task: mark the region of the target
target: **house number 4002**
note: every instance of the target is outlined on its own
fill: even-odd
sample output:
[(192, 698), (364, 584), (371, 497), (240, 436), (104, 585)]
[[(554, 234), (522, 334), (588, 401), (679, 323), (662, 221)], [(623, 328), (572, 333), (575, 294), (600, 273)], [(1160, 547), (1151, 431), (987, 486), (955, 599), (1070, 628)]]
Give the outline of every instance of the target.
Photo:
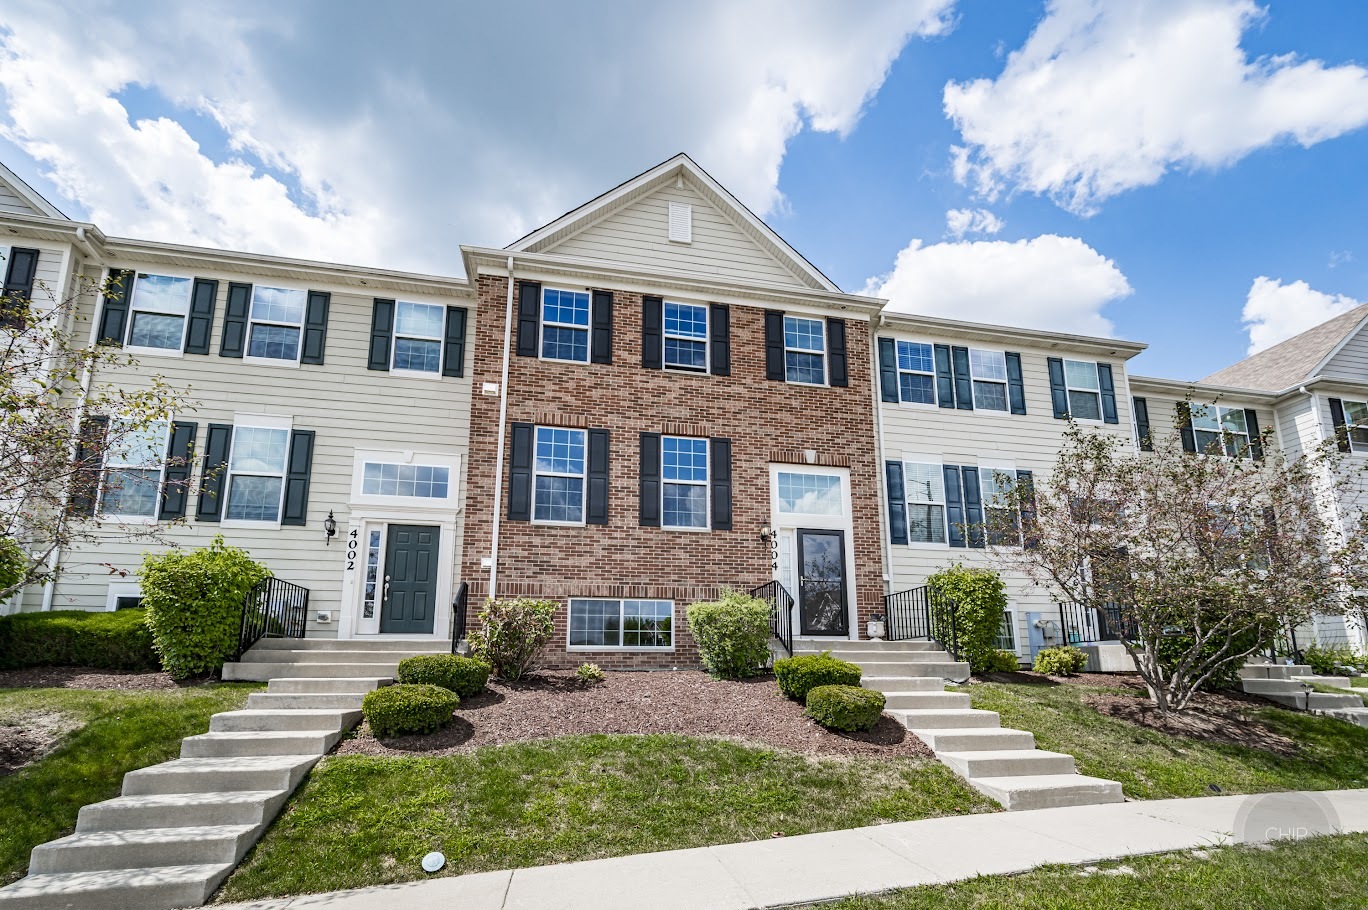
[(353, 528), (349, 533), (347, 544), (347, 549), (346, 558), (347, 560), (346, 571), (354, 571), (359, 544), (359, 531)]

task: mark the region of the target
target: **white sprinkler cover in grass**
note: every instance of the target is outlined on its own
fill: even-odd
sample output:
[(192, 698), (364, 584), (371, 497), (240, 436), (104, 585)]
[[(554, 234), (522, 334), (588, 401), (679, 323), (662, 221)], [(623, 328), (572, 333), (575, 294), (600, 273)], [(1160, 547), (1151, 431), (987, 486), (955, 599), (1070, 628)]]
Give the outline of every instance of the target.
[(422, 858), (421, 865), (424, 871), (430, 873), (434, 873), (442, 869), (445, 863), (445, 856), (440, 852), (435, 851), (427, 854)]

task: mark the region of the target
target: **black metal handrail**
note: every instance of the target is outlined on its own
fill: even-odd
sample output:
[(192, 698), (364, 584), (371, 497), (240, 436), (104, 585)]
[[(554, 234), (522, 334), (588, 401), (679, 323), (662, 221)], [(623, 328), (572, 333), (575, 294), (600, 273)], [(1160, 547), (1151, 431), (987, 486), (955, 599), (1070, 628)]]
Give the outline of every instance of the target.
[(751, 595), (766, 601), (770, 606), (770, 623), (772, 635), (777, 638), (787, 654), (793, 655), (792, 609), (794, 604), (793, 598), (781, 583), (776, 580), (756, 587), (748, 591)]
[(239, 660), (244, 653), (262, 638), (304, 638), (309, 598), (309, 589), (274, 577), (268, 577), (253, 587), (244, 598), (241, 614), (238, 648), (232, 659)]
[(1114, 641), (1133, 640), (1137, 637), (1133, 619), (1126, 616), (1121, 605), (1110, 603), (1101, 608), (1072, 604), (1059, 604), (1060, 616), (1061, 644), (1072, 645)]
[(927, 585), (884, 596), (885, 639), (889, 641), (928, 639), (936, 642), (958, 661), (960, 652), (955, 604), (952, 600), (936, 593)]
[(1269, 657), (1271, 662), (1277, 663), (1280, 657), (1291, 657), (1296, 664), (1304, 663), (1303, 652), (1297, 639), (1295, 626), (1290, 625), (1283, 631), (1275, 634), (1269, 641)]
[(463, 582), (459, 585), (452, 608), (451, 623), (451, 653), (456, 654), (459, 642), (465, 637), (467, 629), (467, 617), (469, 586), (468, 582)]

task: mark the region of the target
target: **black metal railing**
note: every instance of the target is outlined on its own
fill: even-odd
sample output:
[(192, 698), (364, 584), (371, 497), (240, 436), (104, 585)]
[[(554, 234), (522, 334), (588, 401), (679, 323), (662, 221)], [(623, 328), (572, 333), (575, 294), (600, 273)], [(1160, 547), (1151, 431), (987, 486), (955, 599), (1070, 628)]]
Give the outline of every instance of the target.
[(1137, 637), (1133, 619), (1126, 616), (1121, 605), (1111, 603), (1101, 608), (1072, 604), (1059, 604), (1061, 639), (1060, 644), (1072, 645), (1114, 641), (1133, 640)]
[(775, 580), (752, 589), (748, 592), (753, 596), (766, 601), (770, 606), (770, 623), (772, 635), (779, 641), (787, 654), (793, 655), (792, 615), (794, 602), (792, 597), (786, 589), (779, 581)]
[(253, 587), (244, 599), (242, 607), (238, 648), (232, 660), (237, 660), (262, 638), (304, 638), (309, 598), (308, 588), (273, 577), (268, 577)]
[(467, 629), (467, 617), (469, 590), (469, 585), (466, 581), (459, 585), (452, 608), (451, 623), (451, 654), (457, 653), (457, 645), (464, 639)]
[(1289, 625), (1287, 628), (1275, 634), (1269, 641), (1269, 657), (1271, 662), (1276, 663), (1285, 658), (1291, 658), (1295, 664), (1302, 664), (1304, 660), (1303, 652), (1298, 641), (1295, 627)]
[(933, 640), (958, 661), (960, 652), (955, 604), (949, 599), (935, 593), (926, 585), (884, 596), (885, 640), (892, 641), (926, 639)]

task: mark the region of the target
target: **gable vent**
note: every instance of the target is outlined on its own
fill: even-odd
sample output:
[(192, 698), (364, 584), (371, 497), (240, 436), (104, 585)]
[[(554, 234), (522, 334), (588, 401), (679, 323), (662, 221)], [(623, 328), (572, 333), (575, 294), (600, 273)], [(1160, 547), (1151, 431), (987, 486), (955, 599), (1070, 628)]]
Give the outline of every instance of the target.
[(685, 203), (669, 202), (668, 235), (670, 241), (684, 243), (691, 243), (692, 237), (692, 226), (691, 222), (692, 206)]

